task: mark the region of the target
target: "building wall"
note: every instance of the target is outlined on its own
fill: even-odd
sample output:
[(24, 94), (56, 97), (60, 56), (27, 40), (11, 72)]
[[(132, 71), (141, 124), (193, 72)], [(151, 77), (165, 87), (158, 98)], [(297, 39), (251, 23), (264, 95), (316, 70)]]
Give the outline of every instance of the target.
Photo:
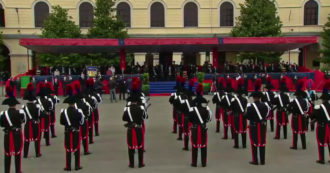
[[(244, 2), (244, 0), (120, 0), (116, 3), (124, 1), (129, 3), (131, 7), (131, 28), (127, 29), (131, 37), (201, 37), (228, 36), (233, 27), (219, 27), (220, 23), (219, 10), (220, 5), (224, 2), (231, 2), (234, 7), (234, 17), (240, 16), (240, 8), (239, 4)], [(26, 49), (19, 46), (19, 38), (25, 38), (38, 37), (41, 32), (40, 28), (34, 28), (34, 6), (36, 2), (42, 1), (46, 2), (50, 6), (59, 5), (69, 10), (69, 14), (76, 23), (79, 24), (79, 5), (83, 2), (91, 2), (94, 6), (95, 0), (0, 0), (1, 5), (5, 8), (5, 19), (6, 27), (0, 29), (4, 34), (4, 42), (10, 50), (13, 58), (11, 65), (12, 67), (12, 75), (16, 75), (21, 72), (27, 71), (28, 66), (19, 64), (16, 57), (20, 57), (22, 59), (27, 58), (26, 53)], [(322, 30), (323, 25), (326, 23), (328, 15), (330, 11), (330, 0), (316, 0), (319, 4), (319, 24), (315, 26), (303, 26), (303, 19), (304, 5), (307, 0), (276, 0), (276, 4), (278, 9), (278, 13), (283, 23), (282, 31), (284, 35), (291, 36), (310, 36), (319, 35)], [(157, 1), (162, 2), (165, 7), (165, 28), (150, 28), (150, 7), (152, 3)], [(188, 28), (183, 27), (183, 10), (184, 4), (191, 1), (196, 2), (198, 6), (198, 27)], [(174, 54), (174, 59), (177, 64), (180, 54)], [(142, 61), (142, 54), (137, 58)], [(83, 29), (83, 33), (86, 33), (87, 29)]]

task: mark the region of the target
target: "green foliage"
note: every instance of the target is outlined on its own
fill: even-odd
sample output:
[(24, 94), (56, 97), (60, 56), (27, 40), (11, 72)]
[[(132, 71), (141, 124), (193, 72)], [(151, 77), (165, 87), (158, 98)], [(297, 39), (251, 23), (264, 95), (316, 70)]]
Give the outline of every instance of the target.
[(142, 77), (142, 80), (144, 85), (148, 85), (149, 83), (149, 73), (144, 73)]
[(209, 93), (211, 89), (211, 83), (203, 83), (203, 87), (204, 93)]
[(150, 89), (150, 85), (142, 85), (142, 90), (145, 95), (149, 95)]
[(68, 9), (64, 9), (58, 5), (52, 7), (53, 10), (44, 22), (44, 24), (42, 30), (42, 37), (45, 38), (79, 38), (81, 37), (81, 33), (80, 28), (70, 19), (72, 18), (68, 16)]
[[(277, 11), (274, 0), (246, 0), (244, 4), (240, 4), (241, 10), (241, 15), (236, 18), (236, 24), (233, 28), (231, 32), (231, 36), (236, 37), (258, 37), (281, 36), (281, 31), (282, 23), (280, 19), (277, 15)], [(261, 53), (240, 53), (237, 57), (241, 60), (247, 59), (251, 59), (264, 62), (278, 62), (282, 53), (266, 52)]]
[(322, 39), (322, 44), (323, 48), (322, 48), (321, 52), (323, 55), (322, 59), (321, 57), (321, 62), (325, 63), (326, 64), (330, 64), (330, 13), (328, 17), (328, 22), (325, 24), (324, 29), (321, 35)]
[(202, 72), (198, 72), (197, 75), (197, 80), (199, 83), (203, 83), (205, 76), (206, 75)]
[(89, 29), (88, 36), (90, 38), (126, 38), (128, 37), (127, 30), (125, 30), (125, 23), (120, 20), (118, 20), (117, 16), (113, 15), (115, 12), (113, 7), (116, 3), (112, 0), (96, 0), (96, 7), (94, 11), (94, 14), (93, 27)]
[(3, 39), (3, 34), (4, 33), (0, 32), (0, 71), (9, 71), (9, 69), (8, 65), (10, 62), (9, 57), (7, 57), (3, 56), (3, 46), (4, 48)]

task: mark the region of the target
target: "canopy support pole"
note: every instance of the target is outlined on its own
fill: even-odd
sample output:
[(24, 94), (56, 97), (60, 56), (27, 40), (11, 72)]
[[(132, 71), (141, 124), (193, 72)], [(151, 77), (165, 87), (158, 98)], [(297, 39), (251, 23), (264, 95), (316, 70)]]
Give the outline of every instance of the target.
[(303, 47), (303, 66), (306, 67), (307, 67), (307, 46)]
[(122, 72), (122, 75), (126, 69), (126, 53), (124, 48), (123, 48), (121, 49), (120, 50), (120, 68)]
[(213, 48), (212, 52), (213, 60), (213, 67), (217, 69), (218, 67), (218, 52), (217, 48)]

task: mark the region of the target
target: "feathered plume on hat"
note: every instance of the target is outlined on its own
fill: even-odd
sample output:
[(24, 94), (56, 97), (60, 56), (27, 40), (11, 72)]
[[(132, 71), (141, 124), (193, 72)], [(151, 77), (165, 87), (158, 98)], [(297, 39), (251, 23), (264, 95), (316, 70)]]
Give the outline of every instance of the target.
[(140, 82), (138, 78), (133, 79), (132, 77), (131, 92), (130, 97), (126, 99), (128, 100), (127, 101), (138, 102), (142, 101), (141, 100), (139, 92), (140, 90)]
[(186, 78), (185, 77), (181, 77), (181, 78), (180, 82), (182, 87), (184, 87), (186, 82)]
[(218, 80), (218, 90), (224, 90), (226, 87), (226, 82), (224, 78), (223, 77), (219, 77)]
[(45, 83), (43, 82), (39, 82), (37, 85), (37, 86), (39, 90), (37, 94), (38, 96), (42, 96), (41, 97), (46, 95), (45, 90)]
[(181, 77), (180, 75), (177, 75), (176, 80), (176, 86), (175, 84), (174, 89), (179, 90), (180, 90), (181, 86), (180, 87)]
[(240, 95), (244, 93), (244, 78), (240, 77), (237, 82), (237, 93)]
[(261, 98), (263, 94), (262, 93), (261, 91), (260, 93), (261, 84), (262, 86), (262, 80), (259, 78), (257, 78), (254, 84), (254, 92), (249, 96), (252, 96), (254, 98)]
[(320, 99), (325, 100), (330, 100), (329, 89), (330, 91), (330, 80), (327, 80), (324, 85), (323, 88), (322, 94), (320, 98)]
[(76, 92), (76, 93), (80, 93), (81, 91), (81, 85), (79, 81), (75, 81), (77, 82), (74, 82), (74, 88)]
[(34, 92), (34, 85), (30, 82), (27, 86), (26, 91), (25, 89), (23, 100), (27, 100), (32, 101), (36, 100), (36, 98)]
[(267, 88), (269, 90), (273, 89), (272, 81), (273, 79), (269, 74), (266, 79), (266, 84), (265, 88)]
[(196, 92), (197, 96), (202, 96), (203, 94), (203, 85), (200, 83), (199, 83), (196, 88)]
[(19, 104), (20, 104), (16, 99), (13, 92), (13, 88), (11, 86), (7, 86), (6, 89), (6, 94), (8, 98), (5, 99), (2, 103), (2, 105), (6, 105), (13, 106)]
[(287, 83), (288, 77), (287, 76), (283, 76), (280, 80), (280, 84), (279, 89), (281, 92), (288, 92), (289, 91), (287, 87)]
[(72, 104), (76, 102), (76, 100), (74, 96), (73, 95), (73, 89), (72, 84), (70, 84), (66, 86), (66, 92), (65, 92), (68, 97), (62, 102), (65, 103)]
[(226, 91), (229, 92), (233, 92), (232, 83), (232, 77), (231, 79), (228, 75), (228, 78), (226, 80)]
[(195, 84), (195, 80), (194, 79), (190, 79), (189, 82), (189, 91), (192, 91)]
[(305, 80), (303, 79), (299, 79), (296, 86), (296, 90), (295, 95), (298, 96), (305, 98), (307, 97), (307, 93), (302, 90), (304, 90)]

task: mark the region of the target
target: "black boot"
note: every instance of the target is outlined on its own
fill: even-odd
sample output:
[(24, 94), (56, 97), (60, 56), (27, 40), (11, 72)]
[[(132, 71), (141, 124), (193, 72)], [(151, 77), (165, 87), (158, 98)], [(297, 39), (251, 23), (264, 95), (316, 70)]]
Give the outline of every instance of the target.
[(198, 150), (198, 148), (192, 147), (192, 161), (191, 166), (196, 167), (197, 165)]
[(44, 136), (46, 144), (46, 146), (49, 146), (50, 144), (50, 136), (49, 131), (45, 131), (47, 132), (44, 132)]
[(246, 133), (242, 133), (242, 142), (243, 148), (246, 148), (246, 140), (247, 136)]
[(182, 135), (183, 131), (182, 127), (179, 126), (179, 131), (177, 140), (182, 140)]
[(228, 126), (224, 126), (224, 135), (222, 139), (228, 139)]
[(143, 156), (144, 152), (143, 149), (139, 149), (138, 152), (139, 166), (139, 168), (141, 168), (145, 166), (144, 161), (144, 154)]
[(284, 139), (287, 139), (287, 125), (283, 126), (284, 135)]
[(239, 145), (238, 147), (239, 143), (239, 138), (237, 133), (235, 133), (234, 136), (234, 148), (239, 148)]
[(201, 148), (201, 157), (202, 167), (206, 167), (207, 157), (207, 147), (203, 147), (205, 148)]
[(184, 150), (188, 151), (189, 149), (188, 144), (189, 146), (189, 136), (188, 135), (184, 135), (184, 146), (183, 150)]
[(55, 125), (50, 125), (51, 134), (52, 138), (56, 138), (57, 137), (55, 133)]
[(252, 162), (249, 163), (251, 164), (258, 165), (258, 159), (257, 150), (258, 148), (252, 145), (251, 147), (252, 153)]
[(305, 134), (301, 134), (301, 137), (302, 147), (305, 151), (306, 147), (306, 135)]
[(259, 147), (259, 150), (260, 154), (259, 152), (260, 156), (260, 161), (261, 165), (264, 165), (265, 163), (265, 147)]
[(271, 132), (275, 131), (274, 130), (274, 120), (272, 118), (270, 121)]
[(10, 173), (11, 160), (11, 156), (6, 156), (5, 154), (5, 160), (4, 158), (5, 162), (4, 160), (5, 164), (4, 167), (5, 173)]
[(80, 149), (79, 149), (74, 153), (75, 157), (75, 170), (79, 170), (83, 168), (81, 167), (80, 162)]
[(95, 136), (99, 136), (99, 122), (95, 122), (94, 127), (95, 125)]
[(216, 121), (216, 133), (219, 133), (220, 131), (220, 121)]
[(23, 157), (26, 158), (28, 157), (29, 146), (29, 142), (26, 142), (25, 140), (24, 145), (24, 153)]
[(289, 148), (292, 149), (297, 149), (297, 141), (298, 135), (294, 133), (293, 136), (293, 145)]
[(128, 149), (129, 159), (129, 167), (134, 168), (134, 156), (135, 150), (131, 149)]
[(15, 157), (15, 167), (16, 173), (21, 173), (21, 154), (17, 155)]
[(66, 167), (63, 169), (66, 171), (71, 171), (71, 152), (66, 152)]
[(276, 130), (274, 139), (280, 139), (280, 138), (281, 134), (280, 136), (281, 128), (281, 127), (278, 123), (276, 126)]

